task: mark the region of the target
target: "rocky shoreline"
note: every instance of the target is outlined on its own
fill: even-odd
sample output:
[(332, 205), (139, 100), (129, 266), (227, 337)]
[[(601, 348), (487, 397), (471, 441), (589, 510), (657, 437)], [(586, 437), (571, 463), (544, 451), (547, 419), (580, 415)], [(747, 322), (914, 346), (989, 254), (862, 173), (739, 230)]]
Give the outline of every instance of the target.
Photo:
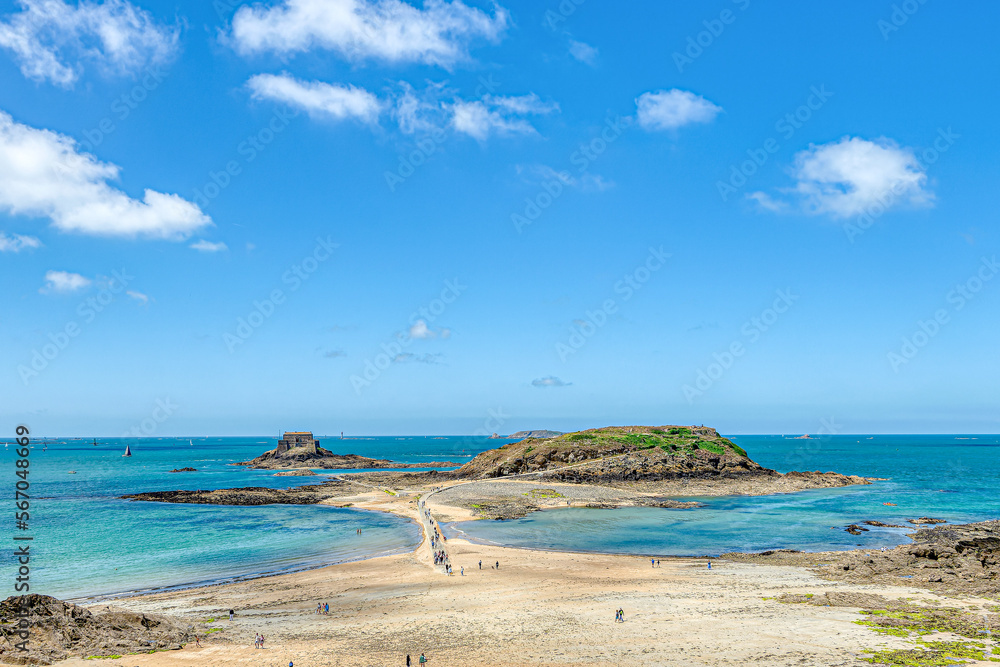
[(339, 480), (332, 480), (321, 483), (281, 489), (262, 487), (251, 487), (211, 490), (182, 490), (147, 492), (123, 495), (122, 499), (134, 501), (161, 502), (185, 504), (227, 505), (240, 506), (253, 506), (273, 504), (311, 505), (340, 496), (350, 495), (356, 491), (350, 483)]
[(824, 578), (853, 583), (915, 586), (949, 594), (970, 594), (996, 597), (1000, 592), (1000, 519), (979, 523), (923, 528), (907, 535), (914, 541), (885, 551), (859, 549), (841, 552), (806, 553), (782, 550), (753, 554), (724, 554), (719, 558), (742, 562), (806, 566)]
[(245, 466), (255, 469), (282, 470), (293, 470), (307, 468), (338, 470), (353, 469), (404, 469), (457, 467), (456, 463), (446, 461), (415, 464), (402, 463), (384, 459), (376, 459), (353, 454), (340, 455), (317, 446), (316, 453), (297, 448), (279, 454), (276, 450), (270, 450), (251, 460), (230, 464), (238, 466)]
[[(40, 665), (48, 665), (76, 656), (87, 658), (116, 658), (126, 654), (151, 653), (157, 651), (182, 649), (185, 643), (192, 641), (199, 630), (204, 631), (202, 627), (165, 616), (108, 609), (98, 612), (48, 596), (32, 594), (9, 597), (0, 604), (0, 660), (6, 663)], [(27, 643), (28, 652), (21, 652), (14, 645), (21, 640), (12, 628), (26, 611), (30, 631), (30, 639)]]

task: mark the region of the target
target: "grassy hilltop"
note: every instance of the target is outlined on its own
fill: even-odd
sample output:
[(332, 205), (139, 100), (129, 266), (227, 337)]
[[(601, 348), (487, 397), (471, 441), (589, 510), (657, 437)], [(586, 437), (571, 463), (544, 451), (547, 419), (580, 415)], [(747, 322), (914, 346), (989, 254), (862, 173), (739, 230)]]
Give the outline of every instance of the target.
[(472, 478), (491, 478), (535, 472), (548, 472), (546, 478), (570, 481), (641, 481), (697, 477), (726, 477), (753, 474), (777, 474), (751, 461), (744, 450), (709, 427), (681, 426), (628, 426), (592, 429), (544, 439), (528, 438), (481, 454), (458, 470), (457, 476)]

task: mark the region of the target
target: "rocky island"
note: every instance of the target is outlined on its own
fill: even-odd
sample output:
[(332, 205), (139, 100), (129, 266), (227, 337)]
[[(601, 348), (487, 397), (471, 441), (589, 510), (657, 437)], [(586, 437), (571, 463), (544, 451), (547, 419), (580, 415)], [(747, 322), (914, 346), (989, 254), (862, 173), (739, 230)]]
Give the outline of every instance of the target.
[(455, 477), (466, 479), (484, 479), (531, 475), (553, 481), (635, 488), (645, 487), (659, 491), (680, 484), (700, 487), (698, 495), (714, 486), (716, 492), (705, 495), (722, 495), (719, 491), (756, 495), (814, 488), (836, 487), (871, 483), (870, 479), (831, 472), (791, 472), (783, 474), (752, 461), (744, 450), (712, 428), (688, 426), (630, 426), (599, 428), (542, 439), (528, 438), (481, 454), (454, 472)]
[(332, 469), (364, 469), (368, 468), (401, 469), (433, 467), (453, 467), (457, 464), (450, 462), (436, 462), (416, 464), (400, 463), (385, 459), (377, 459), (351, 454), (337, 454), (319, 446), (319, 441), (313, 438), (312, 432), (286, 432), (275, 449), (270, 450), (251, 460), (233, 464), (257, 469), (286, 470), (309, 468)]

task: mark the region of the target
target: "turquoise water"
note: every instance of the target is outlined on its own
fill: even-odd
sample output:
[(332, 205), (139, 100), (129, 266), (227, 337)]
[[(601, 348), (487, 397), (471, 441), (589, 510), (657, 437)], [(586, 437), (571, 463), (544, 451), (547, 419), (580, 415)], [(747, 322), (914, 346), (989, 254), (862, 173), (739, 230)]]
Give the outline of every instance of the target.
[[(36, 441), (31, 456), (32, 591), (64, 598), (81, 598), (255, 576), (409, 550), (419, 542), (419, 528), (410, 521), (382, 513), (314, 506), (233, 507), (133, 503), (116, 499), (123, 494), (144, 491), (252, 486), (285, 487), (321, 482), (322, 477), (282, 477), (229, 464), (249, 459), (274, 446), (275, 438), (128, 439), (134, 457), (122, 458), (126, 440), (102, 439), (97, 447), (84, 440)], [(813, 440), (794, 440), (780, 436), (742, 436), (733, 438), (760, 464), (780, 470), (829, 470), (891, 479), (871, 485), (765, 497), (694, 498), (705, 506), (692, 510), (640, 508), (616, 510), (566, 509), (535, 513), (515, 522), (466, 522), (454, 527), (477, 539), (511, 546), (660, 555), (701, 555), (780, 548), (818, 550), (889, 546), (906, 542), (905, 529), (873, 529), (855, 538), (842, 530), (845, 525), (872, 519), (894, 524), (920, 516), (940, 517), (956, 523), (1000, 517), (1000, 436), (836, 436)], [(447, 460), (461, 464), (480, 452), (505, 443), (480, 437), (324, 439), (323, 444), (335, 451), (415, 463)], [(0, 444), (0, 455), (7, 470), (13, 470), (14, 446)], [(10, 549), (1, 551), (0, 564), (13, 566)], [(196, 467), (195, 473), (170, 473), (171, 468)]]
[[(35, 441), (30, 455), (31, 511), (32, 558), (31, 591), (72, 599), (228, 580), (412, 550), (421, 540), (418, 524), (385, 513), (329, 507), (276, 505), (252, 507), (180, 505), (122, 501), (120, 495), (143, 491), (223, 488), (253, 486), (280, 488), (316, 483), (325, 477), (275, 477), (273, 471), (251, 470), (231, 463), (247, 460), (275, 446), (275, 439), (260, 438), (100, 439), (96, 448), (90, 440)], [(448, 461), (462, 464), (481, 451), (505, 442), (480, 438), (393, 438), (323, 439), (322, 445), (338, 451), (413, 463)], [(4, 469), (12, 471), (16, 446), (0, 440)], [(3, 550), (0, 563), (13, 567), (10, 550)], [(198, 472), (170, 473), (173, 468), (194, 467)], [(131, 446), (132, 458), (122, 458), (126, 442)]]
[(732, 438), (760, 464), (784, 472), (791, 470), (822, 470), (890, 479), (872, 485), (808, 491), (794, 494), (754, 497), (685, 498), (701, 502), (704, 507), (691, 510), (636, 508), (610, 510), (566, 508), (534, 513), (518, 520), (461, 522), (447, 529), (480, 541), (518, 547), (656, 555), (703, 556), (735, 551), (753, 552), (780, 547), (808, 551), (890, 547), (907, 542), (906, 533), (912, 530), (868, 527), (870, 531), (854, 537), (843, 530), (846, 525), (869, 520), (909, 525), (904, 520), (924, 516), (946, 519), (954, 523), (1000, 518), (1000, 437), (991, 436), (832, 436), (814, 440), (796, 440), (778, 436), (741, 436)]

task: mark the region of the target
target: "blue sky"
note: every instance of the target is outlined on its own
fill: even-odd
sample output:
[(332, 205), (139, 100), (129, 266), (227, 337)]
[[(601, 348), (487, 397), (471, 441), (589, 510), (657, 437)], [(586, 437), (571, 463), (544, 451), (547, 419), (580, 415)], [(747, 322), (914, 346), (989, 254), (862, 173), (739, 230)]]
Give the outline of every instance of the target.
[(246, 434), (291, 429), (372, 434), (506, 432), (530, 428), (571, 430), (611, 424), (706, 423), (727, 433), (996, 432), (997, 353), (996, 156), (993, 26), (1000, 9), (981, 4), (974, 15), (933, 0), (774, 7), (757, 0), (614, 4), (580, 1), (529, 3), (274, 0), (265, 4), (140, 2), (50, 3), (0, 1), (0, 413), (11, 431), (18, 422), (46, 434)]

